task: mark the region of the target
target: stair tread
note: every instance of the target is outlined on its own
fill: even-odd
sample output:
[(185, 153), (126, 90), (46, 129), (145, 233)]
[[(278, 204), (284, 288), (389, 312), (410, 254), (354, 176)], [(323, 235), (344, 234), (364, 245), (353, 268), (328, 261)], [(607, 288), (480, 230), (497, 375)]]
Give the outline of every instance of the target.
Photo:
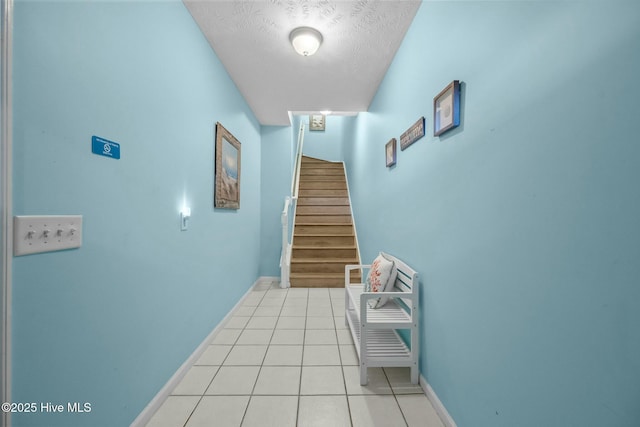
[[(300, 216), (301, 218), (299, 219), (308, 219), (304, 217), (339, 217), (342, 219), (343, 217), (350, 218), (351, 218), (351, 215), (345, 214), (323, 213), (310, 213), (308, 214), (297, 214), (296, 217)], [(319, 221), (315, 220), (317, 221), (311, 221), (314, 223), (318, 223)], [(328, 222), (319, 222), (325, 224)], [(336, 223), (339, 224), (341, 223)]]
[(305, 161), (319, 162), (326, 163), (337, 163), (323, 159), (319, 159), (319, 158), (303, 154), (301, 157), (302, 160)]
[(342, 213), (338, 210), (337, 212), (333, 209), (325, 209), (330, 212), (319, 213), (321, 212), (319, 212), (306, 214), (299, 214), (299, 212), (296, 216), (300, 215), (301, 217), (314, 216), (328, 216), (326, 217), (335, 216), (346, 216), (351, 217), (351, 215), (349, 215)]
[[(335, 223), (315, 222), (308, 222), (310, 223), (305, 223), (304, 225), (323, 226), (351, 226), (351, 224), (341, 223)], [(297, 225), (300, 223), (296, 223)]]
[[(326, 224), (330, 226), (342, 225), (351, 226), (352, 224), (353, 223), (341, 222), (337, 222), (339, 223), (333, 222), (327, 222)], [(303, 221), (297, 222), (297, 225), (304, 226), (314, 226), (318, 224), (314, 224), (303, 222), (305, 221)], [(346, 235), (344, 234), (339, 234), (342, 235)], [(304, 234), (307, 235), (309, 234)], [(325, 235), (327, 234), (322, 234)]]
[(335, 249), (356, 249), (356, 245), (354, 244), (341, 245), (329, 246), (305, 245), (297, 245), (296, 244), (292, 245), (293, 250), (294, 249), (316, 249), (320, 250)]
[[(324, 175), (300, 175), (300, 182), (323, 182), (342, 183), (346, 183), (344, 176), (338, 175), (332, 175), (328, 176)], [(315, 178), (323, 178), (321, 179), (313, 179)]]
[(292, 262), (309, 263), (332, 263), (353, 262), (358, 262), (358, 259), (354, 257), (344, 258), (296, 258), (292, 258)]
[[(345, 194), (310, 194), (309, 195), (308, 190), (302, 189), (304, 190), (299, 190), (299, 194), (298, 198), (344, 198), (348, 197), (348, 196), (345, 189), (340, 190), (336, 190), (336, 191), (340, 191), (345, 193)], [(332, 190), (333, 192), (333, 189), (326, 189), (328, 190)], [(323, 190), (321, 189), (314, 189), (317, 190)]]
[[(343, 216), (350, 220), (347, 222), (334, 220), (330, 221), (329, 220), (321, 222), (319, 224), (336, 225), (353, 225), (348, 214)], [(300, 225), (304, 224), (305, 225), (313, 225), (319, 223), (317, 220), (313, 221), (306, 222), (306, 218), (302, 217), (296, 219), (296, 223)], [(339, 215), (306, 215), (310, 217), (312, 216), (317, 217), (323, 216), (328, 218), (337, 216)]]
[(351, 217), (351, 215), (347, 213), (322, 212), (311, 212), (307, 213), (296, 213), (296, 216), (300, 216), (304, 217), (311, 216), (318, 216), (322, 217), (326, 216), (343, 217)]
[[(298, 205), (322, 205), (339, 206), (348, 205), (348, 197), (346, 196), (333, 197), (323, 196), (299, 196), (298, 201)], [(313, 201), (313, 204), (305, 203), (309, 201)], [(325, 199), (323, 200), (316, 200), (318, 199)]]
[(298, 233), (294, 234), (294, 237), (298, 236), (301, 237), (316, 237), (320, 238), (337, 237), (352, 237), (356, 236), (353, 233), (349, 234), (334, 234), (336, 233), (328, 234), (319, 234), (315, 233), (305, 234)]
[(314, 215), (316, 214), (343, 215), (347, 214), (350, 215), (350, 208), (348, 205), (332, 206), (306, 205), (308, 206), (298, 206), (296, 210), (296, 215)]
[[(299, 232), (302, 230), (297, 230), (294, 232), (294, 236), (317, 237), (351, 237), (356, 236), (352, 229), (350, 232), (346, 233), (347, 230), (342, 230), (346, 232), (332, 231), (334, 232), (321, 232), (324, 230), (315, 228), (315, 230), (309, 230), (306, 232)], [(296, 224), (302, 227), (307, 227), (307, 224)], [(347, 224), (343, 223), (343, 224), (351, 226), (353, 224)]]
[(307, 170), (312, 169), (334, 170), (342, 170), (342, 165), (336, 164), (325, 164), (311, 163), (307, 163), (303, 165)]
[(344, 278), (344, 272), (338, 273), (293, 273), (293, 272), (289, 274), (291, 278), (321, 278), (325, 277), (330, 278), (336, 278), (340, 277)]
[[(321, 224), (325, 224), (329, 226), (344, 225), (349, 226), (353, 224), (350, 222), (327, 222)], [(299, 225), (303, 225), (307, 226), (308, 225), (319, 225), (316, 223), (312, 223), (301, 221), (297, 221), (296, 224)]]

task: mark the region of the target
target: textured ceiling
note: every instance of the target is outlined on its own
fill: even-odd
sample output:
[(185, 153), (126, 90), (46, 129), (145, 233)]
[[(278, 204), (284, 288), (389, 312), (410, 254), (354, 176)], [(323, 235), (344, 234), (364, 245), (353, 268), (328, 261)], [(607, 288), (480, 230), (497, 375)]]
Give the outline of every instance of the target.
[[(225, 1), (215, 0), (183, 0), (192, 15), (262, 125), (290, 125), (289, 112), (314, 112), (328, 110), (336, 112), (357, 112), (366, 111), (422, 1), (362, 0), (358, 1), (302, 0)], [(310, 26), (319, 30), (325, 40), (315, 56), (305, 57), (296, 54), (289, 41), (289, 31), (299, 26)]]

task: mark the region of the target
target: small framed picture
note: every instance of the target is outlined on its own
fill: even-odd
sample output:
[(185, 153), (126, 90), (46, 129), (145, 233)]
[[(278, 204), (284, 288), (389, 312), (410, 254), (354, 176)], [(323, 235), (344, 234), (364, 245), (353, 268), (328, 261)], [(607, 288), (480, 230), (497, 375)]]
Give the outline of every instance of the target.
[(460, 85), (458, 80), (454, 80), (434, 98), (434, 136), (438, 136), (451, 129), (460, 125)]
[(309, 118), (309, 130), (312, 131), (324, 131), (325, 129), (325, 115), (319, 114), (315, 115), (310, 115)]
[(400, 136), (400, 147), (403, 151), (412, 144), (421, 138), (425, 136), (425, 118), (421, 117), (408, 129)]
[(390, 167), (396, 164), (397, 156), (396, 149), (397, 143), (397, 139), (393, 138), (385, 145), (386, 161), (386, 167)]

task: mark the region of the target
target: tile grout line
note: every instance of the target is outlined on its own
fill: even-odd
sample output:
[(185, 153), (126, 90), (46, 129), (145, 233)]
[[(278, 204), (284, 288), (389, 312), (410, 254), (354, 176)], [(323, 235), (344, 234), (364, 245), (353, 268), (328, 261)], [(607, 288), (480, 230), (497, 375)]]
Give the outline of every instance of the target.
[(390, 379), (389, 376), (384, 368), (381, 368), (386, 379), (390, 387), (392, 395), (397, 406), (404, 421), (406, 426), (408, 427), (408, 423), (405, 415), (400, 404), (399, 403), (396, 392), (394, 389)]
[(302, 350), (300, 364), (300, 372), (298, 392), (298, 402), (296, 410), (296, 427), (299, 423), (300, 409), (301, 401), (302, 393), (301, 395), (302, 383), (302, 379), (305, 349), (305, 345), (307, 325), (307, 316), (310, 296), (309, 291), (307, 288), (305, 309), (304, 324), (303, 334), (302, 341)]
[[(207, 385), (204, 389), (203, 393), (198, 400), (198, 401), (189, 415), (185, 421), (183, 427), (186, 427), (189, 421), (204, 398), (208, 389), (212, 384), (215, 379), (218, 375), (224, 363), (224, 362), (235, 346), (242, 332), (235, 339), (233, 344), (232, 344), (228, 354), (218, 367), (215, 373)], [(214, 365), (200, 365), (203, 366), (216, 366)], [(190, 369), (197, 365), (193, 364)], [(210, 346), (215, 344), (209, 343)], [(244, 331), (244, 329), (241, 330)]]
[[(261, 372), (264, 365), (264, 361), (275, 332), (275, 328), (279, 319), (280, 314), (278, 314), (276, 322), (272, 331), (271, 336), (268, 343), (259, 368), (254, 384), (251, 391), (241, 420), (240, 425), (241, 426), (243, 425), (250, 405), (254, 396), (254, 392)], [(272, 286), (275, 282), (272, 282), (271, 285), (264, 294), (258, 305), (258, 309), (265, 298), (270, 289), (273, 289)], [(281, 305), (279, 313), (283, 310)], [(252, 314), (251, 318), (255, 317)], [(286, 299), (286, 293), (285, 296)]]
[[(216, 372), (207, 385), (201, 397), (202, 398), (206, 396), (206, 392), (213, 382), (214, 380), (217, 376), (224, 363), (224, 362), (235, 346), (242, 332), (241, 333), (237, 335), (239, 336), (234, 339), (232, 344), (230, 344), (231, 348), (228, 353), (219, 365), (192, 365), (191, 368), (192, 369), (197, 366), (217, 366), (217, 368)], [(215, 344), (211, 343), (208, 345), (217, 345), (219, 344)], [(228, 344), (220, 344), (223, 345), (230, 345)], [(241, 329), (241, 331), (244, 331), (244, 329)], [(223, 330), (225, 329), (224, 327)]]
[[(186, 426), (205, 396), (208, 389), (218, 375), (225, 362), (235, 347), (242, 334), (247, 328), (247, 326), (250, 320), (248, 320), (241, 330), (240, 334), (235, 339), (229, 351), (222, 361), (218, 368), (218, 369), (205, 389), (194, 408), (189, 415), (184, 424), (183, 427), (187, 427)], [(256, 308), (259, 307), (265, 296), (267, 292), (264, 292)], [(247, 402), (247, 406), (241, 422), (241, 425), (244, 420), (244, 416), (248, 407), (250, 400)], [(254, 309), (253, 313), (249, 318), (251, 319), (256, 310)], [(205, 366), (216, 366), (214, 365), (202, 365)], [(235, 313), (230, 317), (235, 317)], [(197, 365), (193, 364), (191, 368)], [(210, 343), (209, 345), (214, 345)]]
[(345, 388), (345, 398), (347, 406), (347, 410), (349, 415), (349, 421), (351, 426), (353, 426), (353, 418), (352, 414), (349, 400), (349, 396), (346, 381), (346, 376), (344, 370), (344, 366), (341, 352), (340, 351), (340, 343), (338, 339), (338, 331), (336, 322), (335, 318), (336, 318), (334, 309), (333, 304), (333, 298), (329, 290), (329, 296), (331, 304), (332, 319), (333, 319), (337, 345), (341, 371), (343, 376), (343, 384)]
[[(288, 289), (285, 293), (285, 297), (276, 317), (276, 320), (269, 339), (269, 342), (267, 343), (265, 353), (259, 366), (258, 375), (257, 373), (256, 379), (251, 391), (250, 396), (250, 402), (252, 396), (254, 396), (256, 386), (264, 365), (265, 360), (273, 339), (273, 335), (275, 334), (276, 327), (279, 320), (283, 308), (284, 302), (288, 293)], [(267, 290), (264, 297), (266, 297)], [(274, 289), (271, 286), (270, 289)], [(261, 317), (260, 315), (256, 317)]]

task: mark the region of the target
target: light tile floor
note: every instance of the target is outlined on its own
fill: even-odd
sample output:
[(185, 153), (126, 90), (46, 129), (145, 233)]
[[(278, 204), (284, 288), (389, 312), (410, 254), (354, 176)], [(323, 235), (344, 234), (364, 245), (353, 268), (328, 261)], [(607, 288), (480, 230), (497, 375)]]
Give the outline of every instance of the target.
[(256, 426), (297, 427), (394, 427), (398, 426), (444, 427), (419, 385), (410, 384), (408, 368), (369, 368), (369, 385), (360, 387), (357, 357), (350, 333), (344, 323), (344, 290), (323, 288), (305, 289), (280, 289), (277, 282), (257, 285), (211, 342), (209, 346), (149, 422), (148, 427), (206, 426), (211, 427)]

